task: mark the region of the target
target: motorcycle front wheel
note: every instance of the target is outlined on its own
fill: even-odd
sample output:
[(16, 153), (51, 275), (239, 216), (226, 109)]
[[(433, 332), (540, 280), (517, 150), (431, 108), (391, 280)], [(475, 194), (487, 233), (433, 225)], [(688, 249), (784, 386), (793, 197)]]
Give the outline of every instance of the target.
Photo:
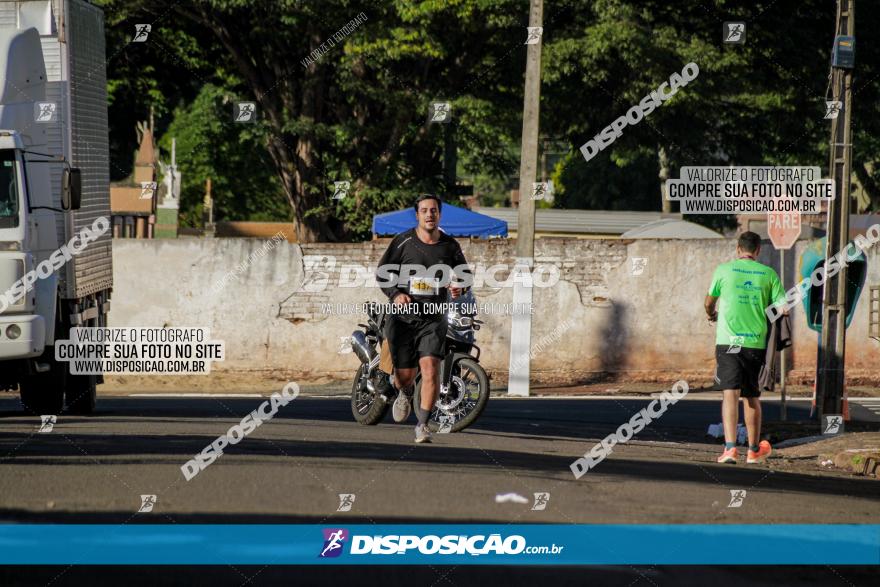
[(359, 423), (365, 425), (375, 425), (382, 421), (386, 414), (390, 405), (380, 397), (378, 392), (371, 392), (367, 387), (367, 365), (361, 364), (355, 376), (352, 389), (351, 400), (351, 408), (354, 419)]
[[(458, 361), (453, 367), (453, 376), (448, 393), (439, 395), (431, 412), (428, 425), (431, 432), (459, 432), (474, 423), (480, 416), (487, 404), (490, 392), (488, 375), (476, 360), (465, 358)], [(413, 401), (414, 412), (420, 404), (421, 377), (416, 380)]]

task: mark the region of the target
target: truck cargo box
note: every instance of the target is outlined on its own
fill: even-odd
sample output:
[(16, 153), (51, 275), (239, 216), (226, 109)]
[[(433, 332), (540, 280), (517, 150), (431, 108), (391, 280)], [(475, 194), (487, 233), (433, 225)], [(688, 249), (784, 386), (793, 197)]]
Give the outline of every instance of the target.
[[(42, 0), (36, 1), (0, 0), (0, 26), (24, 29), (35, 27), (40, 33), (48, 83), (46, 101), (57, 104), (55, 121), (36, 123), (46, 126), (49, 154), (66, 157), (72, 167), (79, 167), (82, 175), (82, 202), (80, 210), (58, 214), (58, 243), (65, 244), (84, 227), (90, 227), (97, 218), (103, 216), (110, 220), (109, 189), (109, 154), (103, 13), (101, 9), (83, 0)], [(112, 288), (112, 231), (108, 231), (65, 265), (59, 273), (61, 296), (69, 300)], [(54, 206), (60, 208), (61, 183), (63, 163), (50, 164)]]

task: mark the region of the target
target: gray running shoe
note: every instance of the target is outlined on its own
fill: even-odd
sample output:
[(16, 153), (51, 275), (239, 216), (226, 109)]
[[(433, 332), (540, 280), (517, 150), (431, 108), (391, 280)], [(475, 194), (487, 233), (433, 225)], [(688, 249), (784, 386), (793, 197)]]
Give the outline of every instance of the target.
[(431, 443), (431, 433), (427, 425), (418, 424), (415, 428), (415, 443)]
[(411, 412), (411, 399), (401, 390), (393, 404), (392, 411), (393, 420), (398, 423), (406, 421)]

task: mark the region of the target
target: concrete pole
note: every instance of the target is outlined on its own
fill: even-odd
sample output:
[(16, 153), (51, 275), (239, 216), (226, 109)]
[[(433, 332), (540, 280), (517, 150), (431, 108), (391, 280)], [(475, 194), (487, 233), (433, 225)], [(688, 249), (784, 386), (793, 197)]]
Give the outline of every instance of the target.
[[(532, 258), (534, 253), (534, 236), (535, 204), (531, 197), (536, 176), (539, 126), (540, 77), (542, 37), (537, 42), (527, 46), (527, 57), (522, 131), (518, 221), (516, 255), (522, 258)], [(542, 0), (531, 0), (529, 27), (540, 27), (542, 19)]]
[[(836, 275), (826, 280), (823, 289), (823, 305), (822, 328), (818, 353), (816, 386), (820, 425), (824, 425), (824, 415), (841, 415), (845, 383), (845, 309), (847, 274), (847, 266), (841, 263), (841, 269)], [(849, 239), (851, 157), (852, 69), (832, 68), (832, 99), (843, 102), (843, 115), (832, 120), (830, 174), (836, 187), (835, 199), (829, 203), (827, 223), (826, 250), (826, 260), (845, 248)], [(854, 0), (838, 0), (836, 35), (854, 35)]]
[[(786, 371), (787, 367), (786, 354), (787, 349), (780, 349), (780, 384), (781, 406), (781, 421), (787, 421), (786, 387)], [(785, 260), (786, 250), (780, 249), (780, 278), (783, 291), (787, 291), (785, 286), (786, 282), (785, 267)]]
[[(532, 198), (533, 186), (536, 177), (538, 142), (542, 36), (534, 43), (528, 44), (524, 98), (523, 127), (521, 145), (521, 156), (517, 240), (516, 247), (517, 267), (514, 271), (530, 271), (533, 264), (534, 250), (535, 202)], [(524, 312), (514, 312), (511, 318), (511, 335), (508, 395), (525, 396), (529, 395), (530, 365), (531, 313), (528, 309), (532, 302), (532, 288), (524, 285), (518, 278), (514, 284), (513, 298), (514, 308), (526, 308)], [(529, 27), (542, 27), (543, 0), (531, 0), (530, 7)]]

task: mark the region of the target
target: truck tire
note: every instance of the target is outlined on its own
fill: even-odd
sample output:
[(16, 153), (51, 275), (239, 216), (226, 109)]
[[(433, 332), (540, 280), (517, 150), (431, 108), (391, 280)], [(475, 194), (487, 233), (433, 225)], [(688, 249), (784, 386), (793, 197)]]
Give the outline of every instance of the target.
[(34, 415), (59, 415), (63, 409), (67, 365), (54, 361), (54, 345), (48, 350), (40, 357), (40, 362), (49, 363), (50, 367), (49, 371), (42, 373), (33, 373), (24, 377), (19, 384), (21, 405), (26, 413)]
[(68, 412), (80, 415), (89, 415), (93, 413), (96, 402), (97, 375), (72, 375), (68, 374), (65, 392), (65, 398)]

